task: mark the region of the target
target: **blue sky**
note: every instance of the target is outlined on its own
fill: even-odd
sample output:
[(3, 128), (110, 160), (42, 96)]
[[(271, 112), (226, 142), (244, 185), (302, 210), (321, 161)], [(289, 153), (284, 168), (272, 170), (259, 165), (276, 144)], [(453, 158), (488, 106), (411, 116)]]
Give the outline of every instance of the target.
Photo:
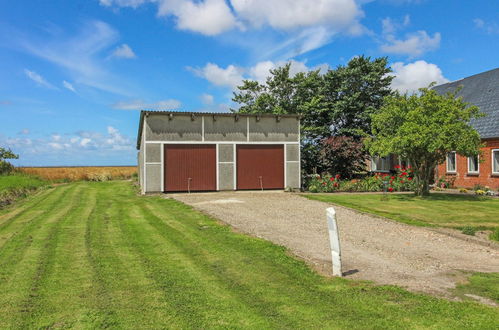
[(227, 111), (235, 106), (231, 101), (231, 93), (242, 79), (264, 80), (270, 68), (291, 61), (294, 72), (315, 68), (335, 67), (360, 54), (375, 57), (388, 55), (395, 77), (393, 87), (403, 91), (412, 91), (433, 81), (440, 83), (461, 78), (498, 67), (499, 39), (499, 1), (435, 0), (188, 0), (91, 0), (11, 1), (1, 0), (0, 8), (0, 145), (10, 147), (20, 155), (17, 165), (130, 165), (136, 162), (135, 142), (140, 109), (170, 109), (190, 111)]

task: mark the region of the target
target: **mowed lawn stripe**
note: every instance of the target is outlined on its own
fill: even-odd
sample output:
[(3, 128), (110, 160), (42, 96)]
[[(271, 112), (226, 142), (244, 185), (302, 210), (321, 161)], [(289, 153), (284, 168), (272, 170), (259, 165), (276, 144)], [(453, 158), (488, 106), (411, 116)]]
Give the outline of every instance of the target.
[(4, 233), (15, 232), (18, 227), (19, 228), (22, 228), (24, 224), (22, 223), (17, 223), (17, 228), (16, 228), (9, 228), (19, 220), (32, 218), (34, 214), (38, 214), (42, 212), (38, 206), (45, 202), (49, 202), (49, 199), (54, 197), (53, 193), (55, 189), (49, 189), (39, 193), (36, 197), (34, 196), (29, 196), (27, 199), (20, 202), (20, 205), (15, 205), (18, 207), (9, 206), (4, 210), (0, 211), (0, 236)]
[[(57, 221), (52, 225), (38, 262), (29, 293), (25, 300), (23, 308), (24, 312), (22, 319), (22, 328), (44, 327), (45, 328), (66, 326), (64, 316), (68, 316), (67, 312), (71, 311), (71, 307), (78, 299), (77, 292), (82, 293), (80, 286), (83, 282), (78, 282), (74, 285), (65, 285), (65, 279), (73, 280), (86, 272), (84, 268), (80, 268), (78, 273), (73, 273), (76, 269), (72, 267), (79, 259), (72, 254), (76, 252), (73, 244), (78, 241), (77, 223), (88, 216), (95, 203), (95, 198), (91, 198), (92, 191), (84, 184), (78, 184), (67, 212), (61, 217), (57, 217)], [(59, 308), (61, 293), (70, 296), (63, 299), (65, 305), (63, 311)], [(68, 262), (73, 265), (63, 265)], [(51, 302), (55, 297), (56, 303)], [(57, 315), (62, 313), (62, 317)]]
[[(292, 286), (292, 284), (303, 279), (298, 273), (282, 271), (282, 267), (291, 266), (301, 271), (307, 268), (303, 263), (289, 257), (281, 258), (270, 258), (266, 251), (270, 248), (275, 250), (275, 246), (262, 240), (258, 240), (259, 248), (262, 253), (249, 258), (247, 256), (248, 249), (254, 249), (257, 240), (243, 235), (231, 233), (229, 227), (223, 227), (207, 219), (205, 215), (193, 211), (190, 207), (174, 201), (167, 201), (170, 205), (171, 212), (161, 214), (165, 200), (151, 200), (142, 207), (146, 207), (150, 221), (163, 238), (174, 241), (184, 254), (194, 261), (193, 265), (219, 283), (220, 287), (231, 290), (233, 296), (260, 315), (264, 315), (266, 320), (275, 326), (281, 325), (285, 327), (297, 326), (298, 321), (314, 322), (315, 314), (320, 311), (327, 315), (328, 307), (320, 304), (311, 306), (309, 293), (310, 287)], [(291, 283), (287, 294), (282, 294), (282, 283)], [(193, 214), (189, 217), (183, 217), (182, 221), (177, 220), (187, 211)], [(284, 255), (285, 249), (281, 248)]]
[[(52, 191), (49, 204), (38, 206), (44, 209), (41, 214), (37, 214), (29, 221), (25, 222), (24, 228), (6, 242), (0, 249), (0, 287), (2, 294), (0, 298), (0, 310), (5, 314), (5, 318), (0, 318), (0, 328), (4, 328), (1, 323), (5, 321), (18, 327), (29, 312), (26, 301), (31, 296), (37, 295), (32, 292), (33, 285), (39, 280), (38, 272), (40, 263), (46, 262), (44, 252), (51, 239), (50, 235), (59, 220), (65, 217), (77, 203), (77, 197), (79, 190), (77, 186), (69, 186)], [(55, 207), (62, 204), (61, 208)]]
[(177, 243), (183, 236), (177, 237), (174, 231), (169, 232), (170, 236), (167, 239), (155, 225), (151, 217), (138, 200), (140, 207), (136, 205), (123, 217), (122, 228), (124, 234), (141, 257), (144, 266), (173, 308), (174, 315), (180, 321), (192, 327), (200, 328), (208, 326), (226, 327), (231, 326), (247, 326), (250, 318), (253, 325), (260, 326), (268, 326), (267, 322), (260, 313), (255, 313), (239, 301), (236, 294), (226, 288), (227, 283), (222, 283), (207, 270), (196, 264), (197, 260), (192, 258), (193, 254), (200, 254), (204, 253), (195, 246), (187, 246), (191, 242), (185, 239), (184, 246)]
[(102, 324), (95, 324), (100, 326), (109, 325), (120, 327), (125, 327), (131, 324), (140, 324), (143, 328), (166, 327), (170, 324), (174, 324), (172, 317), (174, 311), (164, 298), (162, 293), (148, 277), (141, 261), (131, 250), (130, 242), (122, 236), (119, 223), (123, 221), (123, 210), (131, 205), (122, 195), (123, 186), (118, 187), (114, 184), (98, 184), (100, 188), (97, 207), (90, 220), (86, 237), (88, 257), (95, 272), (94, 279), (98, 286), (99, 296), (98, 300), (100, 308), (108, 311), (102, 314), (107, 317)]

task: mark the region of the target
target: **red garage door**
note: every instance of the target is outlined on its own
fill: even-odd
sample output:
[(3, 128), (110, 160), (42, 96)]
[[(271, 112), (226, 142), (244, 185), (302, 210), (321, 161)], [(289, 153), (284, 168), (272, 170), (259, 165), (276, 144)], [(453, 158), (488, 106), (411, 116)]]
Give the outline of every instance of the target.
[(164, 152), (165, 169), (164, 182), (165, 191), (171, 192), (178, 191), (205, 191), (216, 190), (216, 149), (215, 145), (187, 145), (189, 144), (171, 145), (166, 144)]
[(283, 145), (237, 145), (237, 189), (269, 189), (284, 189), (284, 149)]

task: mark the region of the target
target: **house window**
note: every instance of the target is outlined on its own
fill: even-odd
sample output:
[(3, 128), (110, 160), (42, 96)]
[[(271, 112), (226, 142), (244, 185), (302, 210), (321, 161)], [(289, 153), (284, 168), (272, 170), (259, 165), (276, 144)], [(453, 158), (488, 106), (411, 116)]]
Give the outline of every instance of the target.
[(479, 160), (478, 156), (471, 156), (473, 157), (468, 157), (468, 173), (473, 174), (478, 174), (479, 172)]
[(449, 152), (447, 155), (447, 168), (446, 168), (448, 173), (455, 173), (456, 171), (456, 153), (454, 152)]
[(492, 150), (492, 168), (493, 174), (499, 174), (499, 149), (496, 149)]
[(382, 157), (381, 157), (376, 156), (372, 158), (371, 163), (371, 170), (374, 172), (389, 172), (390, 170), (390, 156)]

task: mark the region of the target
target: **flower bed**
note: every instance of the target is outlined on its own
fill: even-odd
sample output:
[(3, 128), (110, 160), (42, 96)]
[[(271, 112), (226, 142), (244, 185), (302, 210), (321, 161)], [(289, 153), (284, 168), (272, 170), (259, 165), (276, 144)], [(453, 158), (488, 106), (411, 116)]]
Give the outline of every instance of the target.
[(312, 176), (309, 180), (307, 187), (309, 192), (379, 192), (384, 191), (386, 184), (386, 190), (389, 192), (402, 191), (413, 191), (414, 186), (413, 179), (413, 173), (411, 167), (406, 167), (396, 166), (396, 173), (392, 174), (384, 173), (375, 173), (374, 175), (365, 177), (361, 179), (346, 180), (342, 180), (340, 176), (327, 174), (322, 176), (318, 175)]

